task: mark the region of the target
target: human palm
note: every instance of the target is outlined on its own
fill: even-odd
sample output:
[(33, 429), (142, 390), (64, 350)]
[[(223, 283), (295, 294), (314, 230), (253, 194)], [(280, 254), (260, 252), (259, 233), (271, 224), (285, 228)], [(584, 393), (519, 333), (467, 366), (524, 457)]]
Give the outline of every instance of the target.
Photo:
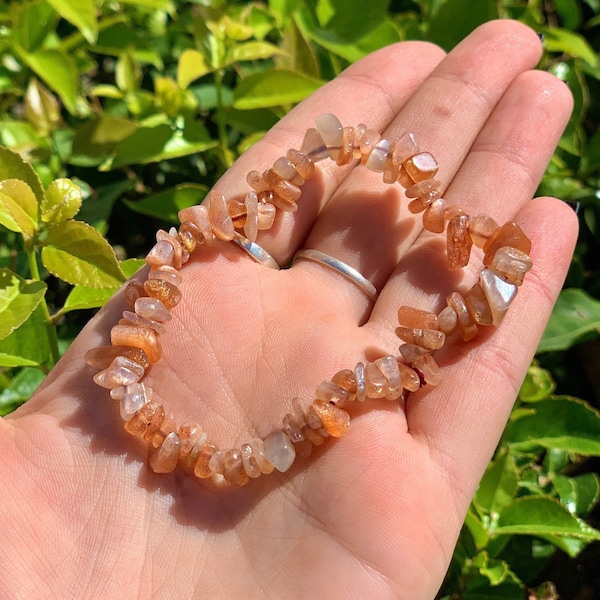
[[(576, 222), (569, 208), (549, 198), (530, 201), (569, 114), (571, 100), (564, 84), (547, 74), (532, 71), (542, 50), (534, 33), (513, 22), (495, 22), (478, 29), (445, 59), (440, 49), (422, 43), (405, 43), (384, 49), (359, 62), (299, 106), (230, 169), (216, 187), (228, 197), (244, 193), (246, 172), (265, 168), (290, 147), (297, 147), (318, 113), (333, 112), (346, 124), (366, 123), (391, 139), (409, 129), (438, 158), (446, 200), (503, 222), (514, 217), (532, 239), (534, 266), (501, 327), (468, 343), (453, 342), (439, 354), (444, 382), (435, 389), (424, 388), (403, 402), (381, 400), (350, 407), (352, 421), (348, 435), (316, 449), (309, 459), (298, 458), (289, 472), (253, 480), (245, 488), (222, 488), (179, 470), (169, 475), (154, 475), (144, 464), (146, 449), (121, 429), (116, 405), (94, 384), (81, 356), (87, 349), (104, 344), (125, 303), (115, 297), (85, 328), (34, 398), (0, 424), (0, 517), (1, 597), (102, 598), (433, 598), (446, 571), (469, 501), (497, 442), (565, 274), (576, 233)], [(320, 162), (318, 175), (304, 186), (299, 212), (282, 219), (258, 241), (283, 265), (301, 248), (317, 248), (358, 268), (381, 292), (374, 305), (353, 283), (313, 262), (299, 261), (287, 270), (275, 271), (253, 262), (234, 245), (222, 243), (197, 252), (184, 269), (183, 297), (163, 338), (163, 357), (145, 378), (180, 421), (197, 420), (220, 447), (235, 447), (255, 433), (263, 436), (280, 425), (293, 397), (309, 397), (321, 381), (359, 361), (397, 352), (396, 311), (403, 304), (439, 311), (447, 292), (472, 285), (478, 266), (460, 275), (446, 273), (441, 239), (420, 229), (420, 221), (408, 215), (400, 194), (364, 168), (352, 170)]]

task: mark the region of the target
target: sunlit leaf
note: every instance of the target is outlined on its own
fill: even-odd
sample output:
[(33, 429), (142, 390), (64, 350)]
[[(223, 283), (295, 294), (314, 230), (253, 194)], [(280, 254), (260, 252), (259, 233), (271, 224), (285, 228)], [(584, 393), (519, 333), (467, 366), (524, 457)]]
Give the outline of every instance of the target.
[(529, 367), (527, 374), (519, 392), (519, 398), (525, 402), (536, 402), (544, 399), (551, 395), (556, 387), (551, 375), (547, 370), (535, 365)]
[(600, 455), (600, 414), (588, 404), (581, 400), (565, 396), (559, 396), (554, 398), (544, 400), (529, 405), (533, 410), (525, 416), (509, 422), (503, 436), (503, 440), (514, 448), (524, 451), (541, 447), (562, 449), (571, 452), (584, 455)]
[(256, 41), (249, 41), (251, 42), (242, 43), (234, 46), (228, 59), (227, 64), (242, 61), (251, 61), (271, 58), (276, 55), (281, 53), (281, 51), (278, 47), (266, 42)]
[(44, 199), (41, 206), (41, 215), (42, 221), (49, 223), (58, 223), (73, 218), (79, 210), (82, 204), (82, 196), (81, 189), (69, 179), (64, 178), (55, 180), (45, 191)]
[(15, 409), (30, 398), (46, 376), (39, 368), (25, 367), (17, 373), (10, 386), (4, 389), (0, 394), (0, 416), (4, 416)]
[(6, 268), (1, 268), (0, 273), (0, 339), (4, 339), (23, 324), (32, 314), (44, 296), (46, 289), (46, 283), (39, 281), (28, 281)]
[(488, 467), (481, 481), (475, 497), (474, 501), (480, 509), (488, 514), (496, 513), (513, 499), (517, 491), (519, 474), (516, 466), (510, 454), (505, 452), (492, 463)]
[(577, 342), (584, 335), (593, 332), (597, 332), (600, 328), (600, 301), (594, 299), (581, 289), (567, 289), (562, 291), (555, 305), (548, 324), (538, 347), (538, 352), (567, 349)]
[(12, 231), (21, 232), (31, 237), (35, 232), (37, 227), (38, 213), (38, 203), (35, 195), (30, 186), (20, 179), (7, 179), (0, 182), (0, 223)]
[(208, 191), (208, 187), (197, 184), (181, 184), (181, 185), (168, 189), (147, 197), (139, 201), (125, 201), (125, 204), (133, 211), (160, 219), (169, 222), (177, 222), (178, 219), (177, 214), (179, 210), (200, 203)]
[(581, 516), (586, 516), (598, 501), (600, 494), (600, 480), (598, 475), (592, 472), (573, 477), (569, 477), (562, 475), (554, 475), (552, 478), (552, 483), (559, 496), (560, 502), (572, 513)]
[(27, 119), (40, 133), (45, 134), (55, 130), (59, 124), (61, 119), (60, 114), (60, 108), (56, 99), (36, 78), (32, 78), (29, 83), (25, 97), (25, 114)]
[(89, 43), (93, 43), (97, 35), (97, 30), (96, 11), (93, 0), (47, 0), (60, 15), (79, 29)]
[(25, 55), (24, 58), (31, 69), (52, 89), (58, 94), (64, 105), (71, 114), (77, 114), (78, 77), (76, 64), (73, 59), (65, 52), (56, 48), (46, 48)]
[(177, 83), (182, 89), (186, 89), (191, 82), (209, 73), (213, 70), (206, 62), (203, 54), (196, 50), (190, 49), (186, 49), (181, 55), (178, 62), (177, 73)]
[(42, 261), (44, 265), (53, 275), (71, 284), (99, 288), (114, 288), (119, 286), (126, 278), (109, 243), (94, 229), (85, 223), (78, 221), (67, 221), (53, 226), (50, 230), (42, 251)]
[(0, 181), (8, 179), (18, 179), (27, 183), (32, 190), (38, 202), (42, 201), (44, 191), (39, 177), (31, 165), (24, 160), (20, 155), (4, 147), (0, 147)]
[(39, 304), (32, 315), (17, 329), (8, 336), (0, 341), (0, 367), (35, 366), (46, 362), (50, 354), (50, 350), (44, 316)]
[[(75, 286), (71, 291), (65, 302), (62, 310), (65, 313), (76, 310), (100, 308), (118, 291), (118, 287), (112, 288), (100, 289), (81, 286)], [(120, 265), (127, 278), (131, 276), (146, 264), (143, 259), (128, 259), (121, 262)]]
[(291, 71), (275, 70), (270, 70), (248, 76), (241, 81), (235, 91), (233, 104), (235, 108), (244, 110), (293, 104), (301, 101), (319, 88), (323, 82)]
[(581, 58), (591, 66), (594, 67), (598, 64), (598, 60), (594, 51), (584, 37), (573, 31), (555, 27), (540, 27), (539, 31), (544, 34), (544, 45), (547, 50), (568, 54), (576, 58)]
[(550, 535), (560, 537), (573, 537), (591, 541), (600, 539), (600, 532), (590, 526), (570, 513), (567, 509), (554, 499), (540, 496), (530, 496), (517, 499), (503, 508), (500, 514), (494, 534), (525, 535)]

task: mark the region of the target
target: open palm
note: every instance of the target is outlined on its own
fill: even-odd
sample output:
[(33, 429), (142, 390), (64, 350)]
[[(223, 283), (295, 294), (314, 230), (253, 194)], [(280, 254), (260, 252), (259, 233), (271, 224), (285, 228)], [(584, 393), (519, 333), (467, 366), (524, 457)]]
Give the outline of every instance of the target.
[[(536, 35), (521, 25), (507, 21), (490, 23), (477, 30), (448, 56), (432, 45), (407, 42), (384, 49), (360, 61), (295, 109), (227, 172), (216, 187), (230, 198), (246, 191), (246, 172), (267, 167), (290, 147), (297, 147), (318, 114), (333, 111), (346, 126), (364, 122), (390, 139), (408, 130), (438, 159), (446, 199), (474, 213), (489, 213), (499, 222), (514, 218), (532, 238), (534, 267), (501, 327), (468, 343), (452, 342), (439, 354), (444, 380), (440, 387), (415, 392), (404, 403), (372, 400), (349, 408), (353, 418), (348, 435), (316, 449), (309, 459), (298, 459), (290, 471), (251, 481), (247, 487), (221, 489), (181, 471), (155, 476), (144, 464), (146, 449), (119, 427), (118, 407), (94, 384), (81, 356), (87, 349), (104, 344), (125, 305), (118, 295), (86, 327), (33, 399), (0, 424), (0, 553), (2, 598), (433, 598), (446, 571), (469, 501), (492, 453), (567, 270), (577, 228), (571, 209), (550, 198), (530, 200), (572, 109), (565, 85), (548, 74), (532, 71), (542, 51)], [(299, 211), (278, 221), (258, 242), (284, 265), (299, 248), (317, 248), (356, 267), (381, 290), (374, 305), (353, 283), (313, 262), (299, 261), (288, 270), (274, 271), (251, 261), (238, 247), (223, 243), (197, 252), (184, 269), (183, 297), (163, 338), (163, 356), (145, 379), (181, 421), (198, 421), (220, 447), (230, 447), (279, 427), (293, 397), (307, 397), (338, 370), (397, 351), (396, 311), (403, 304), (439, 311), (447, 292), (471, 285), (478, 270), (477, 260), (460, 275), (445, 272), (442, 239), (421, 230), (420, 221), (409, 215), (400, 189), (386, 186), (370, 171), (319, 163), (319, 174), (304, 186)]]

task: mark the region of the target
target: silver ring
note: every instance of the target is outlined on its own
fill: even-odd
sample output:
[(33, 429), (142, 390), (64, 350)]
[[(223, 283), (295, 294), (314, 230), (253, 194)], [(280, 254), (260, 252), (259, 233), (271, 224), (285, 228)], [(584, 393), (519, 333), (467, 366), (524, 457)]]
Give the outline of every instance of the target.
[(343, 262), (320, 251), (313, 249), (303, 249), (296, 253), (294, 257), (294, 262), (300, 259), (307, 259), (324, 265), (334, 270), (342, 275), (359, 287), (372, 301), (376, 300), (378, 292), (374, 285), (357, 270)]
[(250, 257), (256, 262), (273, 269), (279, 270), (280, 266), (269, 253), (256, 243), (249, 240), (237, 232), (235, 232), (232, 241), (247, 252)]

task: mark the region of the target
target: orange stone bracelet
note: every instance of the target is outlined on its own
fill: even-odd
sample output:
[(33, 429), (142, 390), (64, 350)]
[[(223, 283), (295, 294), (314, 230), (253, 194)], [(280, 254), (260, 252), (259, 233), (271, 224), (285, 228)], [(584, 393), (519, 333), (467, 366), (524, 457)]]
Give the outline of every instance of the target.
[[(529, 258), (531, 243), (516, 223), (510, 221), (499, 227), (489, 215), (470, 216), (457, 206), (447, 206), (440, 192), (440, 183), (435, 177), (439, 166), (432, 154), (420, 150), (412, 134), (406, 134), (391, 142), (367, 126), (343, 127), (334, 115), (326, 114), (316, 118), (316, 127), (307, 130), (300, 150), (290, 149), (262, 174), (252, 170), (246, 178), (251, 189), (243, 199), (226, 199), (221, 193), (211, 190), (209, 206), (201, 205), (180, 210), (180, 228), (157, 232), (156, 243), (145, 258), (150, 269), (145, 283), (131, 281), (123, 293), (132, 310), (125, 310), (122, 318), (111, 330), (111, 345), (89, 350), (84, 360), (99, 370), (93, 381), (110, 391), (110, 396), (119, 401), (126, 431), (147, 441), (151, 449), (149, 462), (153, 472), (168, 473), (180, 466), (200, 478), (218, 477), (233, 485), (243, 486), (251, 479), (276, 471), (285, 472), (291, 467), (297, 454), (308, 458), (314, 445), (319, 446), (329, 437), (341, 437), (347, 432), (351, 418), (342, 406), (371, 399), (396, 400), (425, 385), (434, 386), (440, 382), (439, 368), (431, 354), (445, 345), (447, 336), (455, 333), (467, 342), (476, 335), (480, 326), (499, 325), (532, 263)], [(398, 183), (404, 187), (410, 213), (422, 213), (423, 228), (436, 234), (446, 231), (448, 267), (451, 271), (467, 266), (473, 244), (483, 250), (483, 265), (478, 282), (465, 293), (453, 292), (447, 296), (445, 308), (437, 314), (406, 306), (399, 307), (397, 335), (403, 341), (398, 356), (384, 356), (372, 362), (359, 362), (353, 369), (343, 369), (319, 385), (308, 403), (294, 397), (281, 425), (263, 439), (255, 437), (236, 448), (218, 448), (196, 422), (178, 425), (164, 406), (152, 398), (152, 389), (143, 381), (147, 369), (161, 358), (160, 337), (181, 297), (182, 267), (199, 245), (211, 246), (214, 240), (230, 241), (242, 234), (253, 243), (260, 231), (272, 228), (277, 210), (295, 212), (303, 183), (314, 175), (315, 163), (328, 158), (341, 165), (356, 161), (381, 174), (386, 184)]]

